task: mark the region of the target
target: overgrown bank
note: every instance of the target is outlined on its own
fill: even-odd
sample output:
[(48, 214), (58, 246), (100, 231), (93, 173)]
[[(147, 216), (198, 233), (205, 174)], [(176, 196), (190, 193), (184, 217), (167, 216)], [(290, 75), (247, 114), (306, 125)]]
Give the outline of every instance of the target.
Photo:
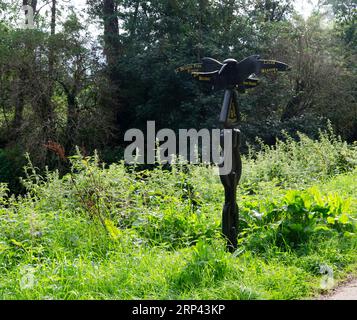
[(223, 200), (222, 187), (212, 168), (177, 164), (169, 171), (160, 168), (150, 171), (127, 170), (123, 164), (115, 164), (104, 170), (96, 157), (84, 158), (79, 155), (71, 158), (72, 172), (60, 180), (56, 172), (48, 172), (45, 178), (40, 177), (30, 163), (27, 168), (27, 178), (23, 181), (29, 193), (23, 197), (8, 196), (4, 185), (0, 189), (0, 299), (238, 299), (299, 299), (313, 296), (327, 288), (332, 274), (335, 281), (343, 278), (357, 266), (357, 242), (355, 222), (357, 217), (357, 192), (356, 147), (348, 145), (330, 133), (323, 133), (317, 142), (301, 135), (300, 141), (279, 142), (275, 148), (264, 147), (261, 152), (252, 153), (244, 159), (245, 167), (239, 198), (241, 213), (239, 248), (233, 255), (224, 252), (224, 241), (220, 235), (220, 218)]

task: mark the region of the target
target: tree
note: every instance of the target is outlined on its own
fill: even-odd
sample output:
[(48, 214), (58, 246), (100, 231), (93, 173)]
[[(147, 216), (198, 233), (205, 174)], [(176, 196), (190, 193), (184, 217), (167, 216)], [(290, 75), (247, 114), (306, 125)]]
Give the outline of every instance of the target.
[(262, 17), (264, 22), (278, 22), (286, 19), (288, 15), (292, 12), (293, 8), (292, 1), (290, 0), (255, 0), (252, 5), (254, 9), (253, 8), (252, 14), (257, 17)]
[(100, 58), (95, 44), (90, 39), (90, 35), (85, 29), (73, 11), (63, 25), (63, 30), (59, 35), (56, 42), (60, 53), (58, 56), (58, 64), (56, 76), (56, 81), (60, 85), (56, 94), (64, 95), (66, 103), (65, 113), (66, 117), (62, 141), (68, 154), (73, 152), (76, 145), (85, 146), (90, 149), (97, 147), (102, 143), (100, 134), (96, 131), (96, 141), (90, 142), (90, 139), (85, 139), (86, 134), (79, 134), (84, 130), (92, 130), (96, 127), (94, 123), (103, 130), (107, 130), (105, 119), (102, 111), (100, 116), (100, 112), (96, 96), (98, 75), (102, 66), (99, 62)]

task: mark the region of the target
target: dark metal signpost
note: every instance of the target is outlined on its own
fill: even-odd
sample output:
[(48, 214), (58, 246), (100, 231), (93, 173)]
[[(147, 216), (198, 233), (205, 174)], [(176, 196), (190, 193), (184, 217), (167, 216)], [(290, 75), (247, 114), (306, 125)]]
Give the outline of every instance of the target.
[[(223, 63), (211, 58), (204, 58), (201, 63), (188, 65), (177, 69), (176, 72), (187, 72), (193, 75), (197, 80), (205, 82), (211, 85), (214, 90), (225, 90), (225, 93), (219, 121), (221, 126), (221, 146), (224, 151), (225, 156), (224, 161), (232, 161), (231, 165), (231, 169), (229, 173), (221, 173), (220, 177), (225, 191), (225, 202), (223, 210), (222, 225), (222, 231), (227, 240), (227, 249), (231, 252), (237, 249), (238, 228), (239, 218), (239, 209), (236, 201), (237, 189), (241, 177), (242, 169), (242, 165), (240, 151), (240, 131), (238, 128), (240, 120), (240, 114), (237, 97), (239, 92), (243, 93), (248, 89), (256, 87), (259, 83), (257, 76), (262, 74), (275, 73), (281, 71), (287, 71), (291, 68), (286, 64), (272, 60), (261, 60), (258, 54), (247, 58), (240, 62), (233, 59), (227, 59)], [(232, 150), (224, 150), (224, 135), (230, 132), (226, 130), (231, 130), (232, 138)]]

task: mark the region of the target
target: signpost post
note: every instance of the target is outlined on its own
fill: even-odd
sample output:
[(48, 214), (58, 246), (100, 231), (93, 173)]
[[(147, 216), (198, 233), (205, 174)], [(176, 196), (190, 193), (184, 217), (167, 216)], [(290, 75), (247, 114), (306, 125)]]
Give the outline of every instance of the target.
[[(273, 60), (261, 60), (258, 55), (253, 55), (240, 62), (233, 59), (227, 59), (223, 63), (211, 58), (205, 58), (199, 63), (184, 66), (177, 69), (176, 72), (185, 72), (189, 73), (198, 80), (210, 84), (214, 90), (225, 90), (223, 104), (219, 120), (221, 129), (221, 147), (224, 152), (224, 157), (222, 166), (227, 161), (231, 161), (231, 169), (228, 174), (220, 171), (220, 176), (225, 192), (225, 201), (222, 218), (222, 231), (227, 240), (227, 250), (233, 252), (237, 249), (237, 245), (239, 218), (239, 210), (236, 199), (237, 193), (237, 188), (241, 177), (242, 169), (242, 164), (240, 152), (240, 132), (239, 128), (240, 116), (240, 111), (238, 105), (238, 92), (243, 93), (247, 90), (256, 87), (259, 83), (258, 75), (291, 70), (287, 64)], [(224, 150), (224, 140), (226, 134), (232, 134), (232, 146), (231, 150)]]

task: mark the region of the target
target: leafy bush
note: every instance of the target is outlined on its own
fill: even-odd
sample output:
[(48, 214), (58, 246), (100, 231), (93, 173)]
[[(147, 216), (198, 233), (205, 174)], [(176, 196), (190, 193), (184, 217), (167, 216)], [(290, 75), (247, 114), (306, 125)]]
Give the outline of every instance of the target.
[(201, 167), (190, 167), (180, 164), (173, 166), (170, 171), (159, 167), (152, 170), (145, 170), (138, 172), (131, 168), (127, 168), (124, 163), (114, 164), (107, 169), (101, 164), (97, 155), (83, 158), (79, 153), (69, 159), (72, 168), (70, 173), (60, 179), (57, 172), (47, 172), (45, 177), (39, 176), (29, 159), (29, 164), (26, 168), (26, 178), (22, 180), (27, 189), (32, 195), (45, 200), (47, 209), (56, 210), (66, 210), (83, 214), (91, 220), (99, 221), (110, 236), (114, 239), (118, 239), (120, 233), (118, 230), (134, 229), (143, 242), (148, 242), (155, 245), (160, 244), (170, 248), (175, 248), (194, 244), (201, 238), (211, 239), (219, 234), (219, 219), (208, 219), (206, 213), (200, 211), (203, 203), (200, 193), (196, 191), (195, 184), (200, 182), (195, 181), (199, 174), (195, 171), (203, 171)]
[[(23, 183), (29, 193), (23, 196), (9, 196), (6, 185), (0, 184), (0, 298), (40, 299), (45, 298), (69, 299), (90, 298), (129, 299), (133, 298), (206, 299), (302, 298), (315, 292), (321, 266), (327, 265), (340, 275), (356, 262), (356, 237), (353, 210), (357, 209), (354, 183), (357, 171), (335, 177), (332, 182), (326, 182), (327, 175), (315, 176), (325, 184), (306, 190), (286, 190), (282, 186), (293, 183), (289, 180), (283, 183), (274, 174), (274, 181), (264, 180), (251, 184), (257, 176), (252, 172), (252, 180), (240, 187), (239, 202), (241, 214), (241, 227), (240, 248), (232, 255), (225, 251), (225, 242), (219, 234), (224, 193), (222, 185), (212, 167), (187, 165), (178, 163), (167, 169), (159, 166), (151, 170), (138, 170), (120, 163), (105, 167), (97, 156), (83, 157), (79, 153), (65, 161), (72, 170), (62, 179), (58, 172), (47, 171), (40, 175), (29, 159)], [(262, 155), (244, 168), (255, 168), (262, 173), (264, 168), (271, 174), (269, 159)], [(304, 161), (302, 157), (286, 165), (285, 172), (291, 171), (294, 178), (299, 177), (300, 167), (295, 165)], [(275, 162), (286, 156), (280, 149), (267, 151)], [(298, 189), (305, 188), (304, 182), (296, 180)], [(27, 276), (35, 279), (33, 283), (26, 284)], [(304, 167), (310, 172), (313, 161)], [(337, 196), (331, 190), (340, 192)], [(350, 207), (349, 197), (353, 200)]]
[(313, 140), (303, 134), (298, 133), (299, 141), (296, 141), (286, 134), (286, 141), (278, 140), (275, 146), (272, 147), (265, 145), (261, 142), (261, 151), (255, 151), (251, 148), (249, 153), (244, 162), (244, 167), (242, 181), (243, 188), (254, 191), (260, 181), (273, 181), (278, 185), (286, 187), (293, 187), (306, 186), (342, 173), (351, 171), (357, 167), (357, 145), (349, 145), (340, 138), (335, 135), (331, 127), (326, 131), (320, 131), (318, 140)]
[[(83, 158), (78, 151), (77, 155), (69, 158), (72, 168), (70, 173), (61, 180), (56, 172), (47, 172), (45, 178), (38, 176), (30, 161), (26, 171), (27, 178), (22, 181), (32, 195), (45, 200), (47, 210), (63, 210), (80, 213), (90, 219), (100, 222), (107, 233), (113, 240), (118, 240), (121, 234), (120, 230), (133, 230), (137, 235), (138, 241), (152, 245), (162, 245), (168, 248), (175, 249), (193, 245), (201, 239), (216, 239), (220, 232), (220, 218), (223, 202), (223, 194), (221, 185), (217, 176), (212, 175), (212, 168), (176, 163), (167, 171), (161, 165), (151, 170), (136, 171), (133, 167), (126, 167), (124, 163), (114, 164), (106, 169), (97, 156)], [(306, 181), (301, 182), (301, 168), (305, 169), (304, 175), (311, 183), (317, 166), (321, 172), (315, 174), (315, 179), (325, 180), (328, 176), (349, 170), (353, 167), (353, 159), (357, 158), (354, 147), (348, 146), (330, 133), (321, 133), (320, 141), (313, 141), (302, 135), (299, 143), (289, 139), (285, 142), (279, 142), (275, 149), (265, 147), (265, 152), (259, 152), (254, 160), (248, 160), (247, 171), (254, 169), (249, 180), (243, 180), (242, 193), (247, 195), (249, 201), (243, 201), (241, 225), (244, 234), (249, 234), (249, 243), (256, 248), (273, 245), (285, 248), (295, 248), (307, 241), (314, 235), (335, 231), (341, 234), (353, 231), (352, 221), (348, 213), (348, 201), (335, 195), (322, 196), (317, 190), (311, 189), (307, 191), (283, 191), (275, 185), (293, 184), (306, 185)], [(251, 191), (260, 192), (262, 187), (269, 198), (274, 194), (274, 200), (265, 200), (249, 195)], [(335, 148), (348, 154), (344, 162), (335, 155)], [(254, 191), (252, 182), (259, 177), (263, 180), (257, 182)], [(313, 150), (320, 150), (318, 154), (311, 155)], [(330, 167), (339, 168), (330, 172)]]
[(343, 236), (348, 236), (355, 231), (355, 224), (350, 209), (350, 203), (348, 199), (344, 199), (336, 194), (330, 194), (323, 197), (315, 187), (304, 191), (289, 190), (282, 200), (261, 202), (258, 206), (256, 202), (245, 202), (242, 212), (242, 234), (247, 237), (241, 240), (254, 250), (254, 248), (263, 249), (267, 246), (274, 245), (286, 249), (292, 249), (297, 248), (308, 241), (314, 236), (320, 235), (322, 236), (337, 233)]

